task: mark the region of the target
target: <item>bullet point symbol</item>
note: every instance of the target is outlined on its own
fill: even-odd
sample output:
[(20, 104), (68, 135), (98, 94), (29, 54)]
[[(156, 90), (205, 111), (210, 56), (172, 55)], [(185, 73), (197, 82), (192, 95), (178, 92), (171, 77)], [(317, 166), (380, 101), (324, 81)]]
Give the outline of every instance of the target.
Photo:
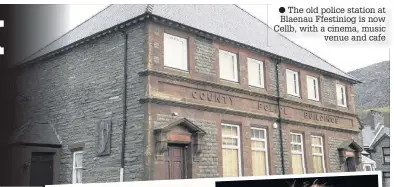
[(279, 10), (280, 13), (284, 13), (285, 12), (285, 8), (284, 7), (280, 7)]

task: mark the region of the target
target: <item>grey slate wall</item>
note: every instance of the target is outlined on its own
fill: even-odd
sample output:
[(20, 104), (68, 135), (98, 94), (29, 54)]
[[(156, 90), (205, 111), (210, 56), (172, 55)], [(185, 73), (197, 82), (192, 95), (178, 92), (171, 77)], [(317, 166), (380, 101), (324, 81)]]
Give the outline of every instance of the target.
[(217, 52), (213, 44), (212, 40), (205, 39), (201, 37), (197, 37), (194, 41), (196, 46), (195, 55), (196, 64), (195, 65), (195, 70), (196, 72), (205, 74), (213, 76), (216, 74), (215, 68), (216, 64), (216, 56)]
[[(59, 183), (72, 183), (72, 151), (67, 147), (74, 143), (84, 142), (83, 155), (83, 183), (100, 182), (115, 182), (120, 180), (120, 162), (121, 140), (123, 113), (122, 91), (123, 85), (124, 39), (123, 33), (117, 32), (85, 44), (59, 55), (31, 65), (22, 69), (17, 78), (17, 92), (28, 98), (28, 101), (17, 101), (17, 124), (22, 125), (29, 121), (36, 122), (47, 122), (54, 125), (62, 142), (60, 174)], [(143, 24), (129, 30), (128, 57), (129, 64), (127, 85), (128, 93), (128, 120), (126, 138), (126, 145), (125, 180), (141, 180), (143, 157), (143, 111), (137, 99), (144, 94), (143, 80), (136, 73), (143, 69), (146, 37), (146, 30)], [(99, 121), (112, 118), (111, 152), (109, 156), (96, 157), (96, 126)]]
[[(48, 122), (54, 124), (62, 142), (60, 174), (59, 183), (72, 183), (72, 152), (67, 148), (72, 143), (85, 142), (83, 164), (83, 183), (119, 181), (120, 149), (122, 109), (121, 95), (123, 58), (123, 42), (121, 33), (115, 33), (74, 49), (64, 54), (34, 64), (22, 70), (17, 79), (18, 93), (29, 97), (28, 101), (17, 104), (23, 110), (17, 116), (20, 125), (29, 120), (39, 122)], [(112, 118), (111, 156), (96, 157), (96, 125), (100, 120)]]
[[(375, 147), (375, 152), (371, 152), (371, 159), (375, 161), (376, 161), (376, 170), (378, 170), (384, 172), (390, 172), (390, 165), (388, 164), (384, 164), (383, 156), (383, 152), (382, 148), (385, 147), (390, 147), (390, 138), (386, 137)], [(389, 187), (390, 186), (389, 179), (387, 180), (382, 179), (385, 187)]]
[(144, 173), (144, 153), (145, 147), (144, 142), (145, 124), (145, 116), (144, 118), (145, 107), (138, 100), (145, 95), (145, 86), (147, 83), (146, 77), (140, 77), (138, 73), (146, 68), (147, 56), (147, 31), (146, 24), (143, 23), (128, 31), (128, 52), (127, 59), (128, 63), (127, 94), (127, 120), (125, 144), (125, 158), (124, 181), (142, 180)]
[(334, 79), (324, 76), (322, 80), (322, 84), (321, 84), (323, 88), (322, 99), (322, 100), (324, 103), (324, 104), (329, 106), (336, 107), (337, 103), (336, 96), (336, 83)]

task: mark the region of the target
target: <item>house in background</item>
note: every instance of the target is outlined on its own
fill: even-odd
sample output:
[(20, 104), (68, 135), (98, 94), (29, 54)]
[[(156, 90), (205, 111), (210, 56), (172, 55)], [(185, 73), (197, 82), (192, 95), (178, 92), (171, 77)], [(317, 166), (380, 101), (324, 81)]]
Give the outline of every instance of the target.
[[(376, 162), (376, 170), (381, 170), (383, 175), (383, 186), (387, 187), (390, 186), (389, 179), (390, 181), (390, 137), (389, 118), (389, 114), (387, 113), (371, 110), (364, 119), (365, 124), (362, 131), (363, 137), (363, 141), (364, 149), (367, 154), (369, 158)], [(368, 170), (367, 166), (369, 162), (365, 159), (366, 163), (363, 162), (364, 166), (364, 170)], [(373, 170), (372, 165), (370, 170)]]

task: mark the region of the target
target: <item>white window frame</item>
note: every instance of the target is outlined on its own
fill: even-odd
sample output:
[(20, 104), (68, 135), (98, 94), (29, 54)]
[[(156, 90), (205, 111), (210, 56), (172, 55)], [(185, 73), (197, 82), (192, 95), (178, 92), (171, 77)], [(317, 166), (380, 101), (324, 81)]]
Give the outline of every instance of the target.
[(264, 79), (264, 62), (250, 58), (247, 58), (248, 66), (249, 68), (249, 63), (255, 63), (259, 64), (260, 70), (259, 74), (260, 78), (261, 85), (256, 85), (251, 83), (250, 81), (251, 77), (250, 79), (250, 73), (248, 70), (248, 81), (250, 86), (258, 87), (260, 88), (264, 88), (265, 84)]
[[(337, 105), (343, 107), (347, 107), (347, 102), (346, 91), (346, 87), (344, 85), (340, 84), (336, 84), (336, 91), (337, 101)], [(343, 93), (342, 97), (343, 97), (344, 104), (340, 103), (338, 99), (339, 99), (338, 94), (338, 88), (342, 88), (343, 89)]]
[(265, 151), (265, 156), (266, 160), (265, 158), (266, 166), (266, 174), (269, 175), (269, 166), (268, 157), (267, 140), (267, 136), (266, 129), (262, 128), (258, 128), (252, 127), (251, 130), (254, 130), (263, 131), (265, 139), (259, 138), (253, 138), (253, 135), (251, 138), (252, 141), (260, 141), (264, 142), (265, 147), (264, 149), (262, 148), (253, 148), (253, 146), (251, 146), (252, 150), (257, 151)]
[[(291, 141), (291, 145), (290, 150), (291, 148), (291, 154), (301, 154), (302, 158), (302, 163), (303, 171), (304, 175), (306, 172), (305, 164), (304, 151), (303, 138), (303, 134), (299, 133), (290, 133), (291, 137), (290, 136)], [(301, 145), (301, 149), (302, 151), (300, 152), (292, 150), (292, 145)], [(298, 134), (301, 138), (300, 137), (301, 142), (293, 142), (292, 139), (292, 135), (297, 135), (298, 137)]]
[(241, 165), (242, 167), (241, 160), (241, 156), (240, 133), (240, 126), (238, 125), (236, 125), (224, 123), (221, 124), (223, 128), (223, 126), (236, 127), (238, 136), (225, 135), (224, 136), (222, 132), (222, 142), (224, 138), (236, 138), (237, 140), (237, 146), (223, 145), (223, 142), (222, 145), (222, 149), (234, 149), (238, 150), (238, 175), (241, 176), (242, 176), (242, 170)]
[(220, 79), (236, 82), (239, 82), (238, 71), (238, 61), (237, 54), (222, 50), (219, 50), (219, 67), (220, 69), (223, 65), (220, 59), (220, 55), (221, 53), (224, 54), (232, 56), (234, 60), (233, 67), (233, 71), (234, 69), (233, 75), (236, 76), (232, 78), (226, 77), (221, 77), (224, 75), (220, 74), (220, 70), (219, 69)]
[[(291, 95), (295, 96), (300, 97), (299, 77), (299, 73), (295, 71), (288, 69), (286, 69), (286, 86), (287, 92), (290, 96)], [(292, 80), (290, 81), (294, 81), (294, 75), (296, 76), (295, 85), (294, 84), (296, 91), (294, 92), (293, 93), (294, 89), (289, 89), (288, 80), (291, 77), (287, 76), (290, 74), (292, 75), (291, 78)]]
[[(186, 71), (188, 71), (188, 48), (187, 43), (188, 43), (187, 39), (175, 36), (170, 34), (164, 33), (164, 39), (163, 43), (164, 49), (163, 53), (164, 55), (164, 66), (167, 67), (181, 70)], [(166, 40), (176, 40), (182, 42), (182, 51), (178, 52), (181, 53), (178, 55), (183, 55), (183, 59), (182, 66), (184, 67), (176, 67), (172, 64), (169, 62), (167, 62), (168, 58), (171, 56), (177, 55), (178, 54), (174, 54), (166, 55)]]
[(72, 175), (72, 183), (75, 184), (76, 184), (76, 171), (77, 169), (81, 169), (83, 172), (83, 164), (82, 166), (82, 167), (80, 167), (76, 168), (75, 165), (75, 160), (76, 162), (75, 158), (76, 154), (82, 154), (82, 160), (81, 162), (83, 163), (83, 151), (74, 151), (73, 154), (73, 160)]
[(371, 169), (371, 171), (375, 171), (375, 167), (374, 169), (373, 164), (372, 164), (366, 163), (368, 164), (363, 164), (363, 171), (367, 171), (366, 168), (366, 166), (369, 166)]
[(312, 149), (313, 147), (317, 147), (321, 149), (321, 153), (313, 153), (313, 152), (312, 150), (312, 155), (315, 156), (321, 156), (322, 158), (322, 162), (323, 162), (322, 164), (323, 168), (323, 172), (326, 173), (325, 161), (324, 152), (324, 144), (323, 137), (321, 136), (317, 136), (311, 135), (312, 138), (319, 138), (321, 143), (321, 145), (312, 144), (311, 142)]
[[(319, 83), (318, 78), (312, 76), (308, 76), (307, 74), (306, 79), (307, 77), (307, 83), (308, 95), (308, 99), (312, 100), (319, 101), (320, 97), (319, 99)], [(317, 84), (312, 86), (314, 87), (310, 88), (309, 86), (309, 80), (311, 80), (311, 81), (316, 83)], [(314, 89), (314, 90), (313, 94), (315, 94), (315, 96), (312, 95), (312, 97), (309, 93), (309, 89)]]

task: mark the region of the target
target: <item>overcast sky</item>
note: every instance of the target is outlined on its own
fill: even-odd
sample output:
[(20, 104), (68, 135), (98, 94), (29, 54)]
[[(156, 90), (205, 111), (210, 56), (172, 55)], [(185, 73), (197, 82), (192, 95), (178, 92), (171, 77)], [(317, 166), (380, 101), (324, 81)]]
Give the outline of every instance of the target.
[[(327, 43), (324, 41), (322, 37), (315, 37), (285, 34), (281, 33), (294, 42), (314, 53), (335, 66), (346, 72), (367, 66), (371, 64), (387, 60), (389, 59), (389, 53), (388, 46), (366, 45), (343, 45)], [(69, 18), (68, 26), (65, 28), (68, 30), (73, 28), (103, 9), (109, 5), (69, 5)], [(278, 10), (279, 6), (269, 4), (268, 13), (267, 15), (267, 5), (239, 5), (244, 9), (259, 19), (267, 23), (272, 29), (275, 24), (276, 26), (279, 16)]]

